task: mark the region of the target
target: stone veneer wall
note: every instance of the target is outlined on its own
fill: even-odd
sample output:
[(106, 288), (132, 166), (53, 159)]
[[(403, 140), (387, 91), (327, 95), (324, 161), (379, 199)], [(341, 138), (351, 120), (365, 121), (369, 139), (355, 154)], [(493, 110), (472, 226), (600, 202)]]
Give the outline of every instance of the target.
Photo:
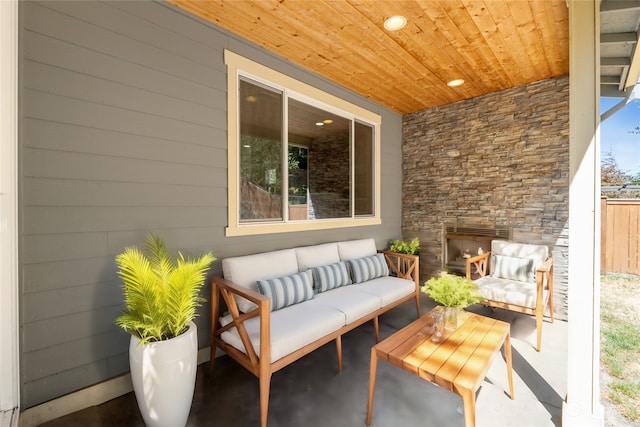
[(554, 258), (555, 311), (559, 318), (566, 318), (567, 264), (569, 181), (569, 77), (563, 76), (405, 115), (403, 119), (403, 239), (419, 237), (421, 241), (420, 268), (424, 280), (443, 268), (443, 223), (463, 223), (488, 226), (505, 225), (512, 227), (512, 241), (548, 245)]

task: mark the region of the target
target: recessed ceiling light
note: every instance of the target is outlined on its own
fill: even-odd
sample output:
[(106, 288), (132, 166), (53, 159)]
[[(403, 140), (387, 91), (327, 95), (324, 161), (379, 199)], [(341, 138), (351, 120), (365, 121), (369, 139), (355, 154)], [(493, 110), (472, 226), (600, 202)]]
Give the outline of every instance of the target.
[(329, 119), (325, 119), (323, 122), (323, 123), (328, 124), (334, 123), (333, 122), (333, 120)]
[(455, 87), (460, 86), (466, 82), (462, 79), (455, 79), (450, 81), (446, 84), (450, 87)]
[(246, 97), (246, 101), (251, 103), (256, 102), (257, 98), (255, 96), (251, 95), (250, 95)]
[(316, 122), (315, 125), (318, 126), (322, 126), (325, 124), (322, 122)]
[(407, 18), (403, 16), (399, 15), (395, 15), (390, 17), (384, 22), (384, 28), (388, 30), (389, 31), (396, 31), (401, 29), (405, 26), (407, 22)]

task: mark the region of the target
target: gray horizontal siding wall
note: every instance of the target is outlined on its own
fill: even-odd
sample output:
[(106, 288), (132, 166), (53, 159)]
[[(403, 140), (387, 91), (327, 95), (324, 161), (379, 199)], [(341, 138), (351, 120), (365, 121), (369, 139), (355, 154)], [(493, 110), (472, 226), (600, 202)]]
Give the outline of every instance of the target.
[[(21, 204), (21, 373), (22, 409), (128, 372), (128, 336), (112, 322), (124, 307), (113, 259), (126, 245), (141, 244), (150, 230), (163, 234), (171, 248), (194, 254), (211, 249), (219, 259), (228, 256), (351, 238), (374, 237), (381, 248), (389, 239), (401, 237), (401, 117), (182, 12), (163, 2), (55, 2), (21, 2), (21, 166), (20, 170)], [(222, 60), (225, 47), (382, 115), (382, 226), (327, 231), (226, 238), (223, 230), (227, 226), (226, 125), (226, 68)], [(209, 305), (200, 309), (199, 326), (200, 348), (209, 345)], [(219, 261), (215, 263), (213, 273), (219, 273)]]

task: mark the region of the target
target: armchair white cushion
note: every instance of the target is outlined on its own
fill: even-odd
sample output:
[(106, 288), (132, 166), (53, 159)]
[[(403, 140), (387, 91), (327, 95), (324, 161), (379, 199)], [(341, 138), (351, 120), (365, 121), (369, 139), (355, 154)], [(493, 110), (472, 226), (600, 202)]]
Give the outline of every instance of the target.
[[(478, 286), (482, 295), (486, 298), (490, 300), (502, 302), (509, 304), (535, 309), (536, 305), (537, 292), (535, 283), (525, 282), (501, 278), (497, 278), (492, 276), (486, 276), (474, 281)], [(548, 290), (543, 290), (544, 293), (543, 298), (547, 298)]]

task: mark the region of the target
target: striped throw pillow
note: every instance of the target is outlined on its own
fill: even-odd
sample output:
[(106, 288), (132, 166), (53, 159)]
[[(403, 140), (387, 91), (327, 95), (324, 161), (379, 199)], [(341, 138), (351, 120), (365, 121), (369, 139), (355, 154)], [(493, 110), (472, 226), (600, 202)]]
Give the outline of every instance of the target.
[(535, 283), (535, 272), (533, 269), (533, 259), (527, 258), (515, 257), (496, 254), (492, 256), (492, 277), (524, 282)]
[(379, 253), (369, 257), (354, 259), (348, 261), (352, 273), (353, 283), (361, 283), (372, 279), (389, 275), (389, 270), (383, 254)]
[(323, 266), (315, 267), (311, 269), (313, 276), (315, 293), (323, 292), (342, 286), (352, 284), (345, 262), (339, 262), (332, 264)]
[(312, 272), (308, 270), (304, 272), (282, 277), (257, 281), (257, 286), (260, 293), (270, 298), (271, 302), (271, 311), (275, 311), (291, 305), (299, 303), (313, 298), (314, 295), (312, 285)]

